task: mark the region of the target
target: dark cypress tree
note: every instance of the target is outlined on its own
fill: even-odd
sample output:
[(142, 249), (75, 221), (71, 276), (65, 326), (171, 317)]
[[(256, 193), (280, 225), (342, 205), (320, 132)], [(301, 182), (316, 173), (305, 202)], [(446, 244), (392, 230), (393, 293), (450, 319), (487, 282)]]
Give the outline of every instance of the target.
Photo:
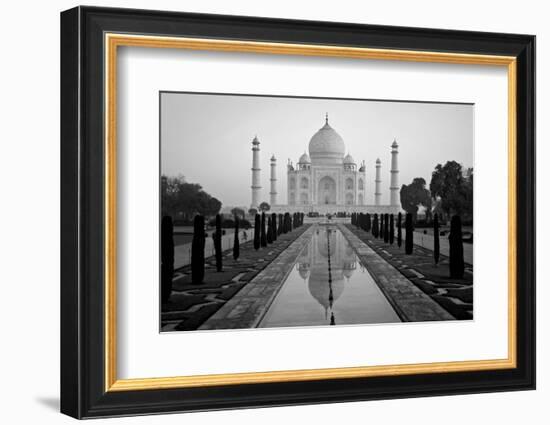
[(367, 213), (365, 217), (366, 225), (365, 231), (366, 230), (368, 233), (371, 229), (371, 217), (369, 213)]
[(434, 243), (434, 262), (436, 265), (439, 263), (440, 251), (440, 242), (439, 237), (440, 235), (438, 214), (436, 212), (434, 215), (433, 221)]
[(351, 224), (354, 225), (355, 225), (355, 213), (352, 213), (351, 216)]
[(372, 230), (372, 234), (374, 238), (378, 238), (379, 224), (378, 219), (378, 215), (376, 212), (374, 215)]
[(169, 300), (172, 290), (172, 283), (174, 268), (174, 252), (173, 229), (173, 224), (171, 216), (163, 216), (161, 223), (161, 294), (162, 304)]
[(449, 237), (449, 256), (450, 278), (462, 279), (464, 275), (464, 258), (463, 251), (462, 232), (460, 216), (454, 215), (451, 220), (451, 227)]
[(260, 247), (260, 232), (261, 234), (260, 226), (261, 228), (260, 215), (256, 213), (255, 218), (254, 237), (254, 247), (257, 251)]
[(405, 225), (405, 253), (409, 255), (413, 253), (413, 229), (412, 216), (411, 212), (406, 214)]
[(278, 216), (278, 226), (277, 231), (278, 229), (278, 235), (280, 235), (284, 232), (283, 215), (284, 214), (279, 213)]
[(389, 214), (385, 214), (384, 219), (384, 242), (387, 243), (389, 242)]
[(398, 213), (397, 224), (397, 230), (398, 228), (397, 235), (397, 241), (398, 247), (401, 247), (402, 245), (402, 213), (400, 212)]
[(267, 228), (266, 239), (268, 244), (270, 244), (273, 242), (272, 235), (272, 228), (271, 215), (268, 215), (267, 218)]
[(239, 220), (238, 216), (235, 216), (234, 219), (235, 224), (234, 227), (234, 236), (233, 253), (233, 257), (235, 261), (239, 259), (240, 253), (239, 230)]
[(192, 279), (192, 284), (199, 284), (203, 283), (205, 271), (205, 257), (204, 252), (206, 235), (204, 227), (205, 223), (204, 217), (201, 214), (194, 217), (194, 229), (192, 243), (191, 263)]
[(394, 243), (394, 235), (395, 231), (394, 222), (394, 215), (392, 214), (390, 214), (389, 223), (389, 243), (392, 244)]
[(266, 229), (266, 217), (265, 212), (262, 212), (261, 219), (261, 225), (260, 232), (261, 230), (260, 237), (260, 243), (261, 247), (265, 247), (267, 246)]
[(216, 268), (217, 272), (221, 272), (223, 268), (222, 257), (222, 236), (221, 215), (217, 213), (216, 218), (216, 229), (214, 235), (214, 246), (215, 252)]
[(277, 239), (278, 232), (277, 223), (277, 215), (276, 213), (272, 213), (271, 217), (272, 231), (272, 240), (274, 243)]
[(379, 227), (380, 227), (379, 232), (379, 236), (382, 240), (384, 237), (384, 220), (385, 216), (384, 214), (380, 214), (380, 222)]

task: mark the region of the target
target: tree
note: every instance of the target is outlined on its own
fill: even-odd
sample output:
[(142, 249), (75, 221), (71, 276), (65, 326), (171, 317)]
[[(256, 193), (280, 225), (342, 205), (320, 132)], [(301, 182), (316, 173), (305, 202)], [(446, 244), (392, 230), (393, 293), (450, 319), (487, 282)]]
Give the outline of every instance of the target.
[(365, 231), (369, 232), (371, 229), (371, 217), (369, 213), (367, 213), (365, 217), (366, 226), (365, 227)]
[(397, 230), (398, 228), (397, 237), (397, 241), (398, 247), (401, 247), (402, 245), (402, 213), (400, 212), (398, 213), (397, 224)]
[(162, 215), (169, 215), (176, 219), (190, 220), (193, 216), (197, 215), (211, 216), (217, 214), (220, 210), (222, 205), (220, 201), (204, 191), (199, 184), (187, 183), (183, 176), (173, 177), (161, 176), (161, 211)]
[(261, 230), (260, 237), (260, 243), (261, 247), (265, 247), (267, 246), (266, 229), (266, 217), (265, 212), (262, 212), (261, 217), (261, 225), (260, 232)]
[(273, 242), (272, 235), (272, 228), (271, 215), (268, 215), (267, 218), (267, 230), (266, 239), (268, 244), (270, 244)]
[(162, 304), (169, 300), (172, 290), (172, 283), (174, 268), (174, 252), (173, 229), (173, 224), (171, 216), (163, 216), (161, 223), (161, 294)]
[(222, 230), (221, 215), (217, 213), (216, 220), (216, 229), (213, 235), (214, 237), (214, 246), (215, 252), (216, 268), (217, 272), (221, 272), (223, 267), (222, 262)]
[(439, 234), (440, 232), (438, 213), (434, 214), (433, 228), (434, 236), (434, 248), (433, 252), (434, 258), (434, 262), (436, 265), (439, 263), (440, 249), (440, 245)]
[(450, 278), (462, 279), (464, 275), (464, 263), (463, 246), (462, 237), (461, 220), (459, 215), (454, 215), (451, 220), (451, 227), (449, 237), (449, 256)]
[(204, 279), (205, 256), (204, 258), (205, 238), (205, 232), (204, 228), (205, 224), (204, 216), (198, 215), (194, 217), (194, 229), (192, 243), (191, 263), (192, 279), (192, 284), (202, 284)]
[(278, 216), (278, 224), (277, 228), (278, 232), (278, 235), (280, 235), (285, 232), (284, 231), (283, 214), (279, 213)]
[(382, 240), (384, 237), (384, 222), (385, 216), (384, 214), (380, 214), (380, 223), (379, 236)]
[(277, 239), (278, 234), (277, 221), (277, 215), (276, 213), (272, 213), (271, 217), (272, 229), (272, 239), (274, 243)]
[(394, 215), (392, 214), (390, 215), (389, 224), (389, 243), (392, 244), (394, 243), (394, 234), (395, 230), (394, 225)]
[(260, 211), (265, 212), (269, 211), (270, 210), (270, 206), (269, 203), (268, 203), (264, 201), (264, 202), (261, 203), (258, 208), (259, 208)]
[(409, 255), (413, 253), (413, 221), (412, 217), (413, 217), (411, 213), (407, 213), (406, 215), (405, 224), (405, 253)]
[(237, 261), (240, 255), (240, 251), (239, 232), (239, 217), (235, 215), (234, 224), (234, 236), (233, 253), (233, 257), (235, 261)]
[(236, 207), (232, 209), (231, 208), (231, 213), (234, 217), (238, 217), (240, 219), (244, 219), (245, 217), (245, 212), (243, 209)]
[(260, 215), (256, 213), (255, 218), (254, 238), (254, 242), (253, 244), (256, 251), (260, 248), (260, 224), (261, 226), (260, 219)]
[(378, 214), (376, 213), (374, 214), (372, 230), (372, 234), (374, 238), (378, 238), (379, 232), (378, 234), (379, 229)]
[(248, 211), (249, 215), (251, 216), (255, 216), (258, 212), (259, 211), (255, 208), (250, 208)]
[(443, 167), (440, 163), (435, 167), (430, 184), (431, 195), (435, 198), (439, 200), (439, 207), (448, 215), (458, 215), (472, 217), (473, 213), (473, 168), (468, 169), (465, 176), (461, 165), (454, 161), (448, 161)]
[(423, 205), (428, 210), (431, 206), (431, 197), (430, 193), (426, 188), (426, 180), (420, 177), (418, 177), (413, 179), (412, 183), (408, 185), (402, 185), (400, 192), (400, 197), (402, 208), (408, 213), (413, 214), (413, 220), (416, 221), (416, 216), (420, 205)]
[(384, 242), (387, 243), (389, 242), (389, 214), (385, 214), (384, 219)]

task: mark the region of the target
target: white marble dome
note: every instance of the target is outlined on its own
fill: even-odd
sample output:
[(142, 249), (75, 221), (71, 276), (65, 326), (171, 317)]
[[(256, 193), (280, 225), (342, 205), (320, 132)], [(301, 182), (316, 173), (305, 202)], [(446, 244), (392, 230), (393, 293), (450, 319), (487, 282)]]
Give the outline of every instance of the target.
[(299, 159), (299, 163), (306, 164), (312, 163), (311, 162), (310, 158), (308, 154), (304, 152)]
[(349, 153), (344, 159), (344, 164), (351, 164), (355, 165), (356, 164), (353, 158)]
[(313, 163), (317, 162), (316, 159), (323, 163), (330, 162), (336, 162), (341, 163), (345, 153), (345, 145), (342, 138), (328, 123), (328, 116), (326, 119), (325, 125), (314, 134), (309, 143), (309, 153)]

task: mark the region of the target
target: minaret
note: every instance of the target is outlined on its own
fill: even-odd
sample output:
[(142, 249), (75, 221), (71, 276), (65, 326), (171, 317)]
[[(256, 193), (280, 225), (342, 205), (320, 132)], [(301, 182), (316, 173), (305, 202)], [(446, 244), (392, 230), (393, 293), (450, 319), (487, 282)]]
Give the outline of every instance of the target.
[(276, 159), (274, 155), (272, 155), (270, 162), (270, 168), (271, 166), (270, 173), (270, 205), (273, 206), (277, 204), (277, 198), (276, 181), (277, 183), (276, 174)]
[(398, 145), (395, 138), (391, 146), (391, 168), (390, 173), (391, 177), (390, 184), (390, 206), (400, 206), (399, 198), (398, 165)]
[(380, 174), (381, 162), (379, 158), (377, 158), (376, 163), (376, 167), (375, 188), (375, 205), (377, 206), (381, 205), (381, 194), (382, 196), (381, 189), (381, 178)]
[(252, 178), (251, 193), (252, 199), (251, 204), (251, 208), (258, 208), (259, 204), (260, 192), (261, 188), (260, 181), (260, 143), (256, 135), (252, 142), (252, 153), (253, 151), (252, 160)]

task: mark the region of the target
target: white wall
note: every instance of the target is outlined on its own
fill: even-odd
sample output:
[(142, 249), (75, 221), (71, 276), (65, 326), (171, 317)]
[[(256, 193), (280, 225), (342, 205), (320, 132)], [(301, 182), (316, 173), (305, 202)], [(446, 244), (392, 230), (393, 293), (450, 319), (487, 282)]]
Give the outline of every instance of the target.
[[(2, 202), (0, 226), (0, 321), (2, 328), (0, 363), (1, 418), (4, 423), (69, 423), (69, 419), (58, 414), (59, 346), (59, 56), (59, 11), (78, 4), (69, 1), (55, 0), (48, 2), (4, 2), (1, 15), (2, 51), (0, 89), (1, 120), (0, 133), (0, 175)], [(550, 30), (544, 1), (470, 1), (453, 2), (396, 0), (389, 2), (361, 2), (352, 0), (303, 2), (284, 0), (265, 2), (250, 0), (136, 1), (95, 1), (96, 5), (160, 9), (366, 23), (536, 34), (538, 47), (538, 141), (546, 141), (550, 138), (548, 121), (543, 118), (549, 116)], [(312, 421), (318, 424), (334, 424), (345, 420), (352, 422), (426, 424), (459, 424), (488, 421), (501, 424), (514, 424), (519, 422), (546, 423), (550, 415), (545, 406), (550, 397), (549, 350), (549, 314), (543, 303), (550, 295), (546, 271), (541, 260), (538, 271), (538, 391), (532, 392), (491, 394), (238, 411), (154, 417), (155, 423), (224, 424), (289, 423)], [(538, 180), (541, 196), (538, 201), (539, 218), (550, 205), (547, 197), (542, 196), (545, 184), (550, 183), (550, 169), (541, 167), (549, 156), (549, 143), (538, 143)], [(550, 255), (548, 244), (539, 242), (550, 237), (548, 226), (539, 225), (538, 259), (547, 259)], [(139, 417), (109, 422), (151, 423), (152, 417)]]

